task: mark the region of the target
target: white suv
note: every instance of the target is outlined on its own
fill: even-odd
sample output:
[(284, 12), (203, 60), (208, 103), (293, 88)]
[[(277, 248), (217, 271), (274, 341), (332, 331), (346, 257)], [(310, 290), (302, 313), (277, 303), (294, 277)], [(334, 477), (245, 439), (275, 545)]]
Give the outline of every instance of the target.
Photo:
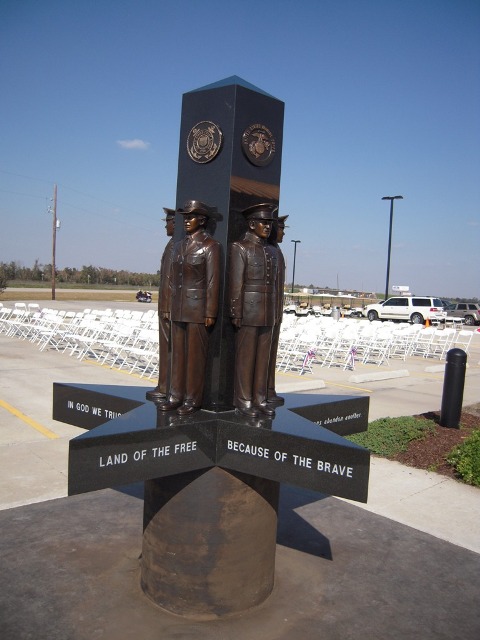
[(392, 297), (381, 303), (368, 305), (365, 310), (366, 317), (371, 321), (378, 320), (399, 320), (410, 321), (415, 324), (422, 324), (427, 320), (444, 321), (447, 314), (444, 310), (442, 302), (440, 299), (432, 297)]

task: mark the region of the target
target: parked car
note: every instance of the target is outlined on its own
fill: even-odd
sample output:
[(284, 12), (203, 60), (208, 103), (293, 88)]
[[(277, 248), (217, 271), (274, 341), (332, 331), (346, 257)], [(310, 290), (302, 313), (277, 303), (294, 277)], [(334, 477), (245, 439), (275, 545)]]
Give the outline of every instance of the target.
[(366, 318), (368, 313), (368, 310), (369, 306), (371, 306), (374, 304), (382, 306), (385, 302), (385, 300), (374, 303), (372, 303), (372, 305), (369, 305), (363, 307), (361, 313), (363, 315), (361, 316)]
[(480, 304), (469, 302), (464, 303), (450, 303), (446, 309), (447, 317), (463, 318), (466, 325), (472, 326), (476, 324), (480, 324)]
[(443, 308), (442, 302), (439, 298), (429, 297), (400, 296), (390, 298), (382, 303), (367, 305), (365, 312), (366, 316), (370, 321), (379, 320), (400, 320), (409, 321), (415, 324), (423, 324), (427, 319), (443, 322), (447, 314)]

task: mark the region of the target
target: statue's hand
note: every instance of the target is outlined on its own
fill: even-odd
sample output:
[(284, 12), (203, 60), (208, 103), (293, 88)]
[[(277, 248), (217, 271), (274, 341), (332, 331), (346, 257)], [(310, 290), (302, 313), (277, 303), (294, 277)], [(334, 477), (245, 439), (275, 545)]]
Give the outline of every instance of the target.
[(242, 320), (239, 318), (233, 318), (232, 321), (233, 326), (238, 329), (240, 328), (242, 324)]
[(205, 318), (205, 327), (207, 327), (207, 328), (212, 326), (215, 324), (216, 318)]
[(170, 321), (170, 313), (168, 312), (163, 312), (162, 316), (163, 320), (168, 321)]

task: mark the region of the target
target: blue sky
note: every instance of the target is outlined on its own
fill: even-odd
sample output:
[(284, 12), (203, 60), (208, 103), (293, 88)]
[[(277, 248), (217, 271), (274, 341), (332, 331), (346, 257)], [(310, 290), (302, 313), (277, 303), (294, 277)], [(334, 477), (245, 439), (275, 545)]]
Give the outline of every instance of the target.
[(291, 280), (294, 239), (302, 241), (297, 247), (296, 283), (384, 292), (388, 237), (389, 205), (381, 196), (404, 195), (404, 200), (395, 202), (390, 285), (409, 285), (413, 293), (480, 298), (479, 248), (480, 244), (480, 2), (476, 0), (175, 0), (0, 0), (0, 214), (1, 218), (0, 261), (17, 261), (27, 266), (51, 262), (51, 216), (47, 212), (55, 182), (58, 186), (57, 214), (62, 225), (57, 237), (57, 267), (89, 265), (155, 273), (165, 242), (162, 206), (175, 206), (180, 117), (182, 94), (235, 74), (286, 103), (285, 113), (280, 212), (290, 216), (284, 246), (287, 263), (287, 280)]

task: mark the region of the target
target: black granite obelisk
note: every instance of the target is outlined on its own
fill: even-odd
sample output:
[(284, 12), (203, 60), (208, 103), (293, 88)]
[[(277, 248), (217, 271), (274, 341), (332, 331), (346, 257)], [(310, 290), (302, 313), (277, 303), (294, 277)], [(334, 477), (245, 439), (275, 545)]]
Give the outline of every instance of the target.
[[(234, 336), (226, 302), (227, 260), (228, 243), (239, 239), (246, 227), (241, 211), (254, 204), (265, 202), (279, 204), (283, 126), (284, 103), (238, 77), (234, 76), (218, 82), (184, 94), (182, 106), (176, 203), (179, 208), (188, 200), (199, 200), (217, 209), (220, 217), (213, 229), (209, 229), (215, 239), (221, 243), (223, 251), (222, 262), (220, 311), (209, 341), (209, 353), (207, 361), (203, 408), (217, 412), (233, 409)], [(182, 220), (177, 219), (175, 239), (179, 241), (184, 236)]]

